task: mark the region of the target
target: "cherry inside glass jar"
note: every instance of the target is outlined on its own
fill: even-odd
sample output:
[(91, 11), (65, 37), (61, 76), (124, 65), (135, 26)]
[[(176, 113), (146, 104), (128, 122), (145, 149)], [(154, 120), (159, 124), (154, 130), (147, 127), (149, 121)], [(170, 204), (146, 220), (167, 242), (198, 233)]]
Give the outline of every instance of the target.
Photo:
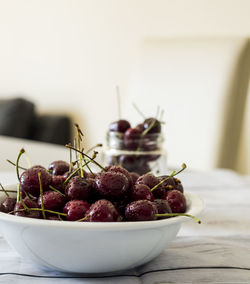
[(150, 172), (152, 172), (155, 174), (159, 174), (163, 173), (166, 169), (166, 152), (163, 148), (163, 138), (162, 133), (152, 133), (144, 135), (130, 135), (129, 139), (123, 133), (111, 131), (107, 133), (106, 139), (107, 145), (105, 153), (105, 158), (106, 164), (111, 165), (121, 165), (129, 171), (138, 173), (140, 175)]

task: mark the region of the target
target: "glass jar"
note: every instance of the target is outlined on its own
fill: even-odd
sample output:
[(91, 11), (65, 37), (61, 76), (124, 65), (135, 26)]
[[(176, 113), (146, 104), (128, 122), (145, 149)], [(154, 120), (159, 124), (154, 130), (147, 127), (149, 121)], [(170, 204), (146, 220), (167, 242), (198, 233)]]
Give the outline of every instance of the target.
[(159, 175), (165, 173), (166, 169), (166, 151), (164, 151), (162, 145), (164, 140), (161, 133), (156, 133), (148, 134), (131, 139), (125, 139), (125, 138), (123, 133), (109, 131), (106, 137), (107, 146), (105, 152), (105, 160), (106, 164), (111, 165), (121, 165), (129, 171), (138, 173), (140, 175), (150, 172)]

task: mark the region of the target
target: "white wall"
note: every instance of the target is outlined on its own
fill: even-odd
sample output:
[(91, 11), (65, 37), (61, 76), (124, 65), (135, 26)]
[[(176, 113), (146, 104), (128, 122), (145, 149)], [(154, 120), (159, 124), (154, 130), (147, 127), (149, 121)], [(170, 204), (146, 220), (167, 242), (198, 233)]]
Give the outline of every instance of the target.
[[(37, 103), (39, 111), (57, 113), (65, 111), (73, 116), (74, 120), (80, 123), (86, 134), (86, 144), (91, 145), (102, 141), (109, 122), (117, 118), (117, 112), (115, 90), (115, 85), (119, 84), (121, 89), (124, 117), (130, 108), (129, 81), (134, 68), (134, 63), (138, 57), (142, 42), (146, 39), (171, 38), (210, 37), (248, 37), (250, 33), (250, 1), (245, 0), (170, 0), (66, 0), (0, 0), (0, 97), (8, 97), (21, 93)], [(205, 163), (194, 163), (194, 167), (211, 168), (213, 164)], [(145, 109), (154, 104), (149, 101), (145, 104)], [(131, 121), (138, 118), (136, 113), (131, 115)], [(154, 114), (157, 105), (155, 104), (150, 115)]]

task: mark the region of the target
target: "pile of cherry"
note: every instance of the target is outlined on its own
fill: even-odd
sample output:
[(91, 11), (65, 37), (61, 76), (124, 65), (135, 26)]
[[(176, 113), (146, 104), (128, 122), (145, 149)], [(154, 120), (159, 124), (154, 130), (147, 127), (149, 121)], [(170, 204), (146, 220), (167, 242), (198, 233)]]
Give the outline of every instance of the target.
[(118, 139), (119, 143), (114, 143), (110, 142), (112, 148), (114, 144), (117, 150), (132, 151), (129, 153), (110, 156), (108, 162), (111, 166), (113, 164), (117, 164), (121, 165), (129, 171), (134, 171), (140, 174), (148, 173), (151, 169), (149, 164), (159, 158), (159, 154), (152, 153), (140, 155), (140, 152), (151, 152), (159, 150), (159, 143), (158, 143), (161, 132), (161, 122), (155, 118), (147, 118), (141, 123), (137, 125), (133, 128), (127, 120), (122, 119), (114, 122), (110, 124), (109, 129), (109, 140)]
[[(41, 166), (34, 166), (23, 171), (19, 178), (19, 187), (17, 199), (13, 198), (7, 196), (0, 204), (0, 211), (18, 216), (46, 219), (51, 220), (93, 222), (139, 221), (147, 221), (160, 219), (180, 215), (190, 216), (184, 213), (186, 210), (186, 201), (184, 196), (182, 183), (178, 179), (174, 177), (177, 173), (166, 176), (157, 177), (149, 173), (139, 176), (137, 173), (129, 172), (124, 168), (120, 166), (108, 166), (97, 173), (87, 172), (82, 168), (70, 171), (70, 164), (64, 161), (53, 161), (47, 169)], [(179, 173), (185, 168), (184, 164)]]

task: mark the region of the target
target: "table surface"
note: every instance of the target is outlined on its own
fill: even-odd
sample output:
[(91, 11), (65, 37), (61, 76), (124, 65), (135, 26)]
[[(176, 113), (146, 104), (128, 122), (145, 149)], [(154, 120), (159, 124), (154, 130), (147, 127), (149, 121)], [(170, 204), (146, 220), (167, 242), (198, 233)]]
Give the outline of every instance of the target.
[[(143, 283), (147, 284), (158, 283), (250, 283), (250, 176), (241, 176), (230, 170), (216, 170), (208, 172), (196, 172), (187, 170), (179, 176), (186, 192), (194, 193), (203, 199), (205, 203), (205, 209), (199, 217), (203, 223), (199, 225), (191, 220), (183, 225), (175, 241), (159, 256), (148, 264), (135, 269), (117, 274), (108, 274), (99, 276), (91, 275), (75, 275), (65, 274), (44, 269), (19, 256), (16, 252), (12, 250), (4, 239), (0, 235), (0, 283), (39, 283)], [(14, 172), (2, 171), (0, 175), (0, 181), (3, 185), (17, 182)]]

